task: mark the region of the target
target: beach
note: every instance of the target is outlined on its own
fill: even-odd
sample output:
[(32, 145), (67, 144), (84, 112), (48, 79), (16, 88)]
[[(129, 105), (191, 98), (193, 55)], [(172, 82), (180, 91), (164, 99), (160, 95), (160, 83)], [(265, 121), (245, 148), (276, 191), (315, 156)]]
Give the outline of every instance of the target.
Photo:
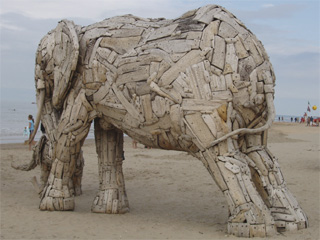
[[(228, 212), (226, 199), (200, 161), (184, 152), (170, 151), (155, 149), (147, 149), (139, 143), (137, 149), (132, 149), (130, 137), (125, 137), (125, 160), (123, 166), (125, 181), (130, 207), (130, 212), (122, 215), (115, 215), (91, 213), (91, 204), (98, 189), (98, 165), (94, 139), (87, 139), (83, 148), (85, 163), (82, 184), (83, 194), (75, 198), (75, 210), (71, 212), (50, 212), (38, 210), (39, 198), (30, 181), (33, 176), (37, 176), (39, 182), (40, 171), (39, 167), (28, 172), (19, 171), (12, 168), (11, 163), (20, 164), (29, 162), (33, 153), (28, 150), (28, 146), (22, 143), (10, 144), (1, 144), (1, 239), (239, 239), (227, 234), (227, 226)], [(308, 217), (310, 226), (306, 229), (278, 234), (269, 239), (303, 239), (308, 240), (319, 239), (320, 210), (319, 165), (320, 148), (319, 143), (319, 127), (305, 127), (306, 124), (275, 122), (269, 132), (268, 148), (278, 158), (287, 185)]]

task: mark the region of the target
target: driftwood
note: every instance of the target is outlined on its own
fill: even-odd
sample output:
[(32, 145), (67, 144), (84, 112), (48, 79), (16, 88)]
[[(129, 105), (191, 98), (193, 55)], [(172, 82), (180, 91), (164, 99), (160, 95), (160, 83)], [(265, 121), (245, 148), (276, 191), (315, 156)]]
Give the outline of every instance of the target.
[(92, 211), (104, 213), (123, 213), (129, 210), (122, 171), (123, 151), (122, 132), (150, 147), (187, 151), (202, 161), (226, 197), (229, 208), (228, 232), (237, 236), (251, 237), (258, 236), (263, 237), (272, 235), (277, 231), (307, 228), (307, 218), (286, 186), (277, 159), (267, 150), (267, 132), (275, 116), (273, 101), (275, 80), (273, 69), (261, 42), (232, 14), (225, 9), (215, 5), (209, 5), (189, 12), (174, 20), (158, 19), (143, 19), (130, 15), (111, 18), (86, 27), (77, 26), (72, 21), (64, 20), (41, 40), (36, 55), (36, 67), (35, 76), (39, 106), (39, 116), (45, 126), (52, 149), (52, 167), (41, 196), (40, 210), (74, 210), (74, 201), (71, 180), (77, 168), (83, 142), (88, 133), (92, 121), (95, 121), (95, 134), (99, 165), (99, 190), (93, 202)]

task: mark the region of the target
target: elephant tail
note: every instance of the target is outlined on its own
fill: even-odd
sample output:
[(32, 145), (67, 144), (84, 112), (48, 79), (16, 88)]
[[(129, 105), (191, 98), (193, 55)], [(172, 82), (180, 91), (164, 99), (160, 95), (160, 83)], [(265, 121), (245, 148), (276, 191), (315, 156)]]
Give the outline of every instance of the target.
[(16, 165), (13, 161), (11, 164), (11, 167), (15, 169), (25, 171), (29, 171), (33, 169), (38, 165), (41, 164), (41, 160), (43, 159), (42, 155), (43, 149), (47, 141), (47, 137), (44, 135), (42, 135), (40, 139), (37, 143), (33, 150), (33, 153), (31, 161), (28, 163), (20, 165)]

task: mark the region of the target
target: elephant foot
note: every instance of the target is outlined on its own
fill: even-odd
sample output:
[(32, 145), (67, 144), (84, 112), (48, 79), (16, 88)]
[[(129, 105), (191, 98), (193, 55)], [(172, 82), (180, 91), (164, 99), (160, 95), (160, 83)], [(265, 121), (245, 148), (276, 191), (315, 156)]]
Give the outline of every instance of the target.
[(100, 190), (97, 194), (93, 202), (92, 206), (91, 211), (97, 213), (119, 214), (122, 214), (128, 212), (129, 212), (129, 206), (126, 195), (124, 192), (116, 188), (114, 188), (110, 189)]
[(283, 187), (282, 188), (274, 189), (275, 194), (271, 198), (273, 205), (270, 209), (276, 225), (278, 232), (293, 231), (303, 229), (308, 227), (308, 220), (306, 215), (300, 207), (295, 199), (287, 188)]
[(308, 218), (299, 205), (296, 199), (287, 188), (284, 183), (282, 186), (273, 187), (269, 185), (269, 190), (270, 194), (268, 199), (271, 205), (270, 210), (271, 214), (274, 219), (278, 232), (291, 231), (307, 228), (308, 226)]
[(270, 211), (266, 206), (256, 205), (252, 202), (240, 205), (232, 210), (230, 213), (230, 216), (228, 220), (228, 233), (234, 235), (238, 237), (267, 237), (275, 235), (277, 233), (277, 229), (273, 218)]
[(62, 198), (64, 197), (52, 197), (46, 196), (48, 197), (45, 197), (41, 200), (39, 208), (44, 211), (46, 210), (49, 211), (73, 211), (74, 209), (75, 204), (74, 203), (74, 197)]
[(55, 185), (47, 184), (43, 190), (39, 207), (41, 209), (39, 210), (58, 211), (70, 211), (74, 210), (74, 206), (75, 207), (73, 191), (69, 191), (69, 187), (66, 185), (62, 186), (58, 184), (57, 183), (58, 187)]

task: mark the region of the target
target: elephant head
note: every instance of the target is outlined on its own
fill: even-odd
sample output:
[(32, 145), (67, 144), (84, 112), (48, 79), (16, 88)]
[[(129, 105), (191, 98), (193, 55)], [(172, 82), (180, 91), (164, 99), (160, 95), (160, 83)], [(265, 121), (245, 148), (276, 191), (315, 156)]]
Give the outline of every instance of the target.
[(67, 20), (63, 20), (58, 23), (56, 28), (48, 33), (40, 42), (36, 54), (35, 80), (36, 84), (38, 109), (35, 126), (35, 130), (31, 138), (33, 140), (39, 125), (40, 120), (45, 100), (52, 107), (59, 111), (62, 107), (64, 101), (71, 84), (73, 74), (76, 69), (79, 55), (79, 46), (78, 35), (76, 29), (77, 26), (72, 22)]

